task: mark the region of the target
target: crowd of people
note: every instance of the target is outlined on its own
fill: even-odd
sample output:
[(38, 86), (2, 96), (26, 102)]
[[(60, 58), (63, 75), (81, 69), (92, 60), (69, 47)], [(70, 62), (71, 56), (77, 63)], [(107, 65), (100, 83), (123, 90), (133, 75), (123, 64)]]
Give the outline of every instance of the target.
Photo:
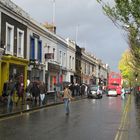
[[(44, 97), (45, 99), (45, 94), (47, 94), (47, 87), (43, 81), (35, 80), (32, 81), (28, 80), (27, 81), (27, 85), (26, 90), (24, 86), (23, 78), (24, 77), (20, 76), (15, 79), (10, 79), (10, 80), (5, 82), (3, 86), (2, 96), (2, 100), (9, 103), (12, 101), (18, 104), (20, 100), (22, 103), (23, 104), (25, 100), (29, 99), (35, 102), (40, 102), (42, 104)], [(87, 95), (88, 86), (86, 84), (82, 84), (80, 85), (77, 83), (73, 84), (71, 84), (67, 85), (71, 92), (71, 95), (72, 97), (79, 96)], [(56, 91), (56, 93), (58, 92), (59, 94), (59, 91)]]
[(25, 90), (24, 85), (24, 84), (20, 77), (18, 77), (18, 78), (14, 80), (10, 79), (10, 80), (5, 82), (3, 86), (2, 97), (2, 101), (7, 103), (9, 104), (13, 102), (17, 105), (21, 100), (21, 102), (23, 105), (27, 98), (29, 98), (36, 103), (37, 103), (38, 100), (41, 104), (42, 102), (44, 97), (46, 92), (47, 92), (46, 87), (44, 83), (44, 82), (36, 80), (29, 82), (27, 82), (27, 86)]
[(23, 75), (21, 75), (17, 77), (13, 80), (14, 79), (10, 79), (10, 80), (5, 82), (3, 86), (2, 96), (2, 100), (4, 101), (8, 101), (9, 105), (12, 100), (16, 100), (16, 105), (21, 99), (23, 104), (24, 92), (24, 86), (23, 79)]
[(80, 85), (81, 84), (76, 83), (74, 84), (72, 84), (68, 85), (69, 88), (73, 97), (76, 96), (80, 96), (87, 95), (88, 90), (88, 86), (85, 84), (84, 83)]

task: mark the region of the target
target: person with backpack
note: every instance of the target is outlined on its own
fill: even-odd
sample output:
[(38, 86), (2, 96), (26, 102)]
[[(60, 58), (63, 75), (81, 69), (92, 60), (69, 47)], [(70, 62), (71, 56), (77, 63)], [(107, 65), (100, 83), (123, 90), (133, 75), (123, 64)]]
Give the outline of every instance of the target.
[(69, 115), (70, 111), (69, 103), (71, 99), (73, 99), (73, 96), (72, 98), (71, 94), (70, 90), (67, 85), (64, 89), (63, 98), (63, 100), (64, 102), (66, 115)]

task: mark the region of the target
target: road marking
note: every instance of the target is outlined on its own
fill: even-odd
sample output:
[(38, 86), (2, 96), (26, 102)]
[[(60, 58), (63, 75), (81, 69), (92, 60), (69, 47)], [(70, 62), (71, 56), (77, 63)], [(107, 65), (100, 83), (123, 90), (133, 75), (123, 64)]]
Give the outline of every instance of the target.
[(128, 113), (130, 107), (131, 95), (130, 95), (127, 100), (123, 113), (122, 117), (121, 118), (121, 122), (116, 135), (114, 140), (121, 140), (122, 138), (122, 136), (124, 132), (124, 128), (126, 124), (126, 121)]
[[(128, 121), (127, 119), (129, 110), (130, 108), (130, 99), (132, 98), (129, 98), (128, 104), (126, 110), (126, 112), (124, 118), (123, 124), (121, 129), (124, 130), (125, 130), (125, 127), (127, 125)], [(121, 140), (124, 133), (124, 131), (121, 131), (120, 136), (120, 140)], [(125, 132), (126, 132), (127, 131), (125, 131)]]

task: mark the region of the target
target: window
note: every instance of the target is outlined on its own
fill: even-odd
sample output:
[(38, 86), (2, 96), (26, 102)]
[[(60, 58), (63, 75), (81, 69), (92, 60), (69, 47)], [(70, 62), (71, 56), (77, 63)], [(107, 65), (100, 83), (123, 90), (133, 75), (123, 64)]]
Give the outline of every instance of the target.
[(59, 60), (61, 67), (62, 65), (62, 53), (63, 52), (59, 51)]
[(55, 48), (53, 48), (53, 49), (54, 61), (55, 59)]
[(86, 62), (84, 65), (84, 72), (86, 75)]
[(42, 41), (39, 40), (38, 43), (38, 55), (37, 55), (39, 62), (42, 62)]
[(74, 56), (72, 59), (72, 70), (74, 70)]
[(10, 25), (11, 24), (6, 23), (6, 53), (9, 54), (13, 55), (13, 52), (14, 48), (13, 50), (14, 44), (14, 26)]
[(79, 62), (77, 58), (76, 61), (76, 70), (80, 69), (79, 68), (78, 63)]
[(50, 51), (50, 46), (48, 46), (48, 54)]
[(23, 57), (24, 53), (24, 31), (23, 31), (19, 29), (17, 29), (17, 56), (19, 57)]
[(32, 36), (30, 39), (30, 59), (33, 60), (35, 59), (35, 40)]
[(95, 67), (93, 65), (92, 67), (92, 73), (96, 72), (95, 71)]
[(117, 83), (111, 83), (111, 85), (118, 86), (120, 85)]
[(71, 70), (71, 55), (69, 58), (69, 67)]
[(63, 53), (63, 66), (66, 67), (66, 55), (67, 54)]
[(114, 74), (113, 76), (112, 74), (112, 78), (119, 78), (119, 76)]
[(88, 63), (87, 68), (87, 74), (90, 75), (90, 65)]
[(11, 36), (12, 30), (9, 26), (8, 28), (7, 31), (8, 29), (7, 34), (7, 51), (10, 51), (11, 40)]

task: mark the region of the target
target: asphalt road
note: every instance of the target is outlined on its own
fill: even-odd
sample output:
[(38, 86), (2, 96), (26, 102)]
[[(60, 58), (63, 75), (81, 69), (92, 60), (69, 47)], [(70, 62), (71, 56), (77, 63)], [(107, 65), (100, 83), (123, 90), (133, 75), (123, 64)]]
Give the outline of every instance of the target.
[(119, 133), (119, 128), (122, 121), (124, 110), (126, 106), (128, 97), (126, 100), (121, 100), (120, 96), (116, 97), (108, 97), (104, 96), (103, 99), (96, 100), (92, 99), (86, 99), (75, 101), (70, 104), (71, 108), (71, 112), (69, 116), (66, 116), (64, 112), (64, 106), (63, 104), (42, 109), (21, 115), (1, 120), (0, 123), (0, 140), (56, 140), (117, 140)]

